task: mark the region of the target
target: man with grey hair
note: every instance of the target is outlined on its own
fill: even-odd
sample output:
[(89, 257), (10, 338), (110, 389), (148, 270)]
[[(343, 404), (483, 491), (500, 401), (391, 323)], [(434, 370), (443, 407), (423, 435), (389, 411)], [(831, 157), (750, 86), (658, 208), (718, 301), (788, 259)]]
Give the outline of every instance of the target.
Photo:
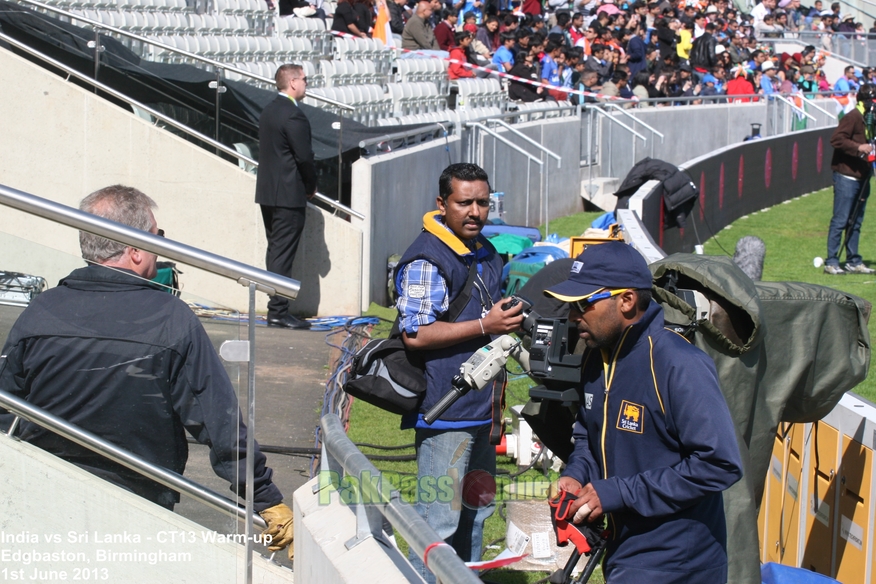
[[(246, 471), (246, 433), (234, 389), (203, 326), (185, 303), (149, 280), (156, 275), (156, 254), (80, 231), (80, 248), (88, 266), (74, 270), (56, 286), (34, 298), (12, 327), (0, 358), (0, 388), (112, 443), (157, 466), (182, 474), (188, 458), (186, 432), (210, 448), (210, 460), (217, 475), (232, 483), (232, 490), (244, 496)], [(179, 500), (179, 493), (25, 420), (17, 428), (18, 437), (170, 510)], [(153, 214), (155, 201), (136, 189), (115, 184), (90, 194), (80, 205), (81, 210), (163, 237)], [(293, 541), (292, 513), (272, 480), (272, 472), (256, 444), (255, 455), (254, 508), (267, 522), (273, 550), (283, 549)], [(0, 410), (0, 427), (8, 427), (11, 416)]]
[[(299, 242), (304, 229), (307, 201), (315, 195), (317, 184), (309, 121), (298, 105), (306, 94), (307, 80), (301, 65), (285, 64), (278, 68), (275, 77), (278, 96), (264, 108), (259, 120), (259, 166), (257, 178), (255, 202), (260, 205), (267, 240), (266, 269), (283, 276), (290, 277)], [(306, 329), (310, 327), (307, 321), (298, 319), (289, 313), (289, 300), (278, 295), (271, 297), (268, 307), (267, 325), (297, 329)]]

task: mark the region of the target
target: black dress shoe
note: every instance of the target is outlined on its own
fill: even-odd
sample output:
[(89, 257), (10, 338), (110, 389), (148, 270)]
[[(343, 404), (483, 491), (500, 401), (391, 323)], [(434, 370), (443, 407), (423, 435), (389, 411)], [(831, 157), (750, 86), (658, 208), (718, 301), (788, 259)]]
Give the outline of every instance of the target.
[(311, 329), (311, 324), (308, 322), (287, 314), (281, 317), (267, 317), (267, 326), (272, 327), (277, 327), (303, 330), (304, 329)]

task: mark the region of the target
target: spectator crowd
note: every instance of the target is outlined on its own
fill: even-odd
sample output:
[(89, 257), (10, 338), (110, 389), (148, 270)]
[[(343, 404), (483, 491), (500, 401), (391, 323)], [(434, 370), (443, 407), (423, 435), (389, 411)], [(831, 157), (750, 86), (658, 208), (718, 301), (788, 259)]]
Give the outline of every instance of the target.
[[(382, 24), (377, 14), (384, 8), (388, 27), (408, 55), (450, 58), (449, 79), (507, 75), (509, 98), (519, 101), (553, 100), (586, 103), (613, 98), (632, 99), (664, 98), (663, 102), (643, 102), (639, 106), (696, 103), (706, 100), (750, 101), (776, 94), (807, 94), (832, 91), (846, 94), (876, 76), (876, 71), (848, 67), (840, 79), (827, 80), (823, 69), (826, 57), (839, 39), (876, 38), (876, 22), (869, 32), (850, 15), (841, 14), (839, 2), (825, 8), (821, 0), (815, 0), (811, 7), (803, 7), (800, 0), (764, 0), (741, 11), (728, 0), (521, 0), (376, 0), (341, 0), (335, 10), (331, 29), (365, 38)], [(794, 35), (811, 43), (799, 52), (776, 54), (767, 38)]]

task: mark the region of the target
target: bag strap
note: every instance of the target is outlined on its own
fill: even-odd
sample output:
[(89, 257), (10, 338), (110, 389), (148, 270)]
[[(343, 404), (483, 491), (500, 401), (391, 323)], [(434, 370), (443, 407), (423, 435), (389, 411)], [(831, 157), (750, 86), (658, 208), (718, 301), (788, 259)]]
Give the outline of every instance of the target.
[(474, 258), (470, 267), (467, 280), (462, 290), (449, 306), (447, 311), (441, 320), (445, 320), (448, 322), (455, 322), (468, 303), (471, 297), (472, 291), (477, 275), (477, 260)]

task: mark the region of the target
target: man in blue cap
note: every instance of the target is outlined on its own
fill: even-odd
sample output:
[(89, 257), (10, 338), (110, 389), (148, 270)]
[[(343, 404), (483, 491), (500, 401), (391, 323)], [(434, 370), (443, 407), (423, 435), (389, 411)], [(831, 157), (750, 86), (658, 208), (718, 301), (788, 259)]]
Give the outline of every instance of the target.
[(574, 430), (575, 446), (557, 487), (578, 496), (570, 508), (575, 523), (600, 521), (606, 516), (609, 535), (605, 564), (607, 583), (719, 583), (727, 581), (726, 531), (722, 492), (742, 477), (741, 461), (731, 416), (718, 384), (715, 366), (709, 357), (681, 336), (664, 328), (663, 309), (651, 299), (651, 274), (643, 257), (632, 247), (618, 241), (590, 246), (573, 263), (568, 280), (545, 290), (545, 294), (570, 304), (570, 319), (577, 324), (580, 339), (587, 347), (583, 357), (579, 410)]

